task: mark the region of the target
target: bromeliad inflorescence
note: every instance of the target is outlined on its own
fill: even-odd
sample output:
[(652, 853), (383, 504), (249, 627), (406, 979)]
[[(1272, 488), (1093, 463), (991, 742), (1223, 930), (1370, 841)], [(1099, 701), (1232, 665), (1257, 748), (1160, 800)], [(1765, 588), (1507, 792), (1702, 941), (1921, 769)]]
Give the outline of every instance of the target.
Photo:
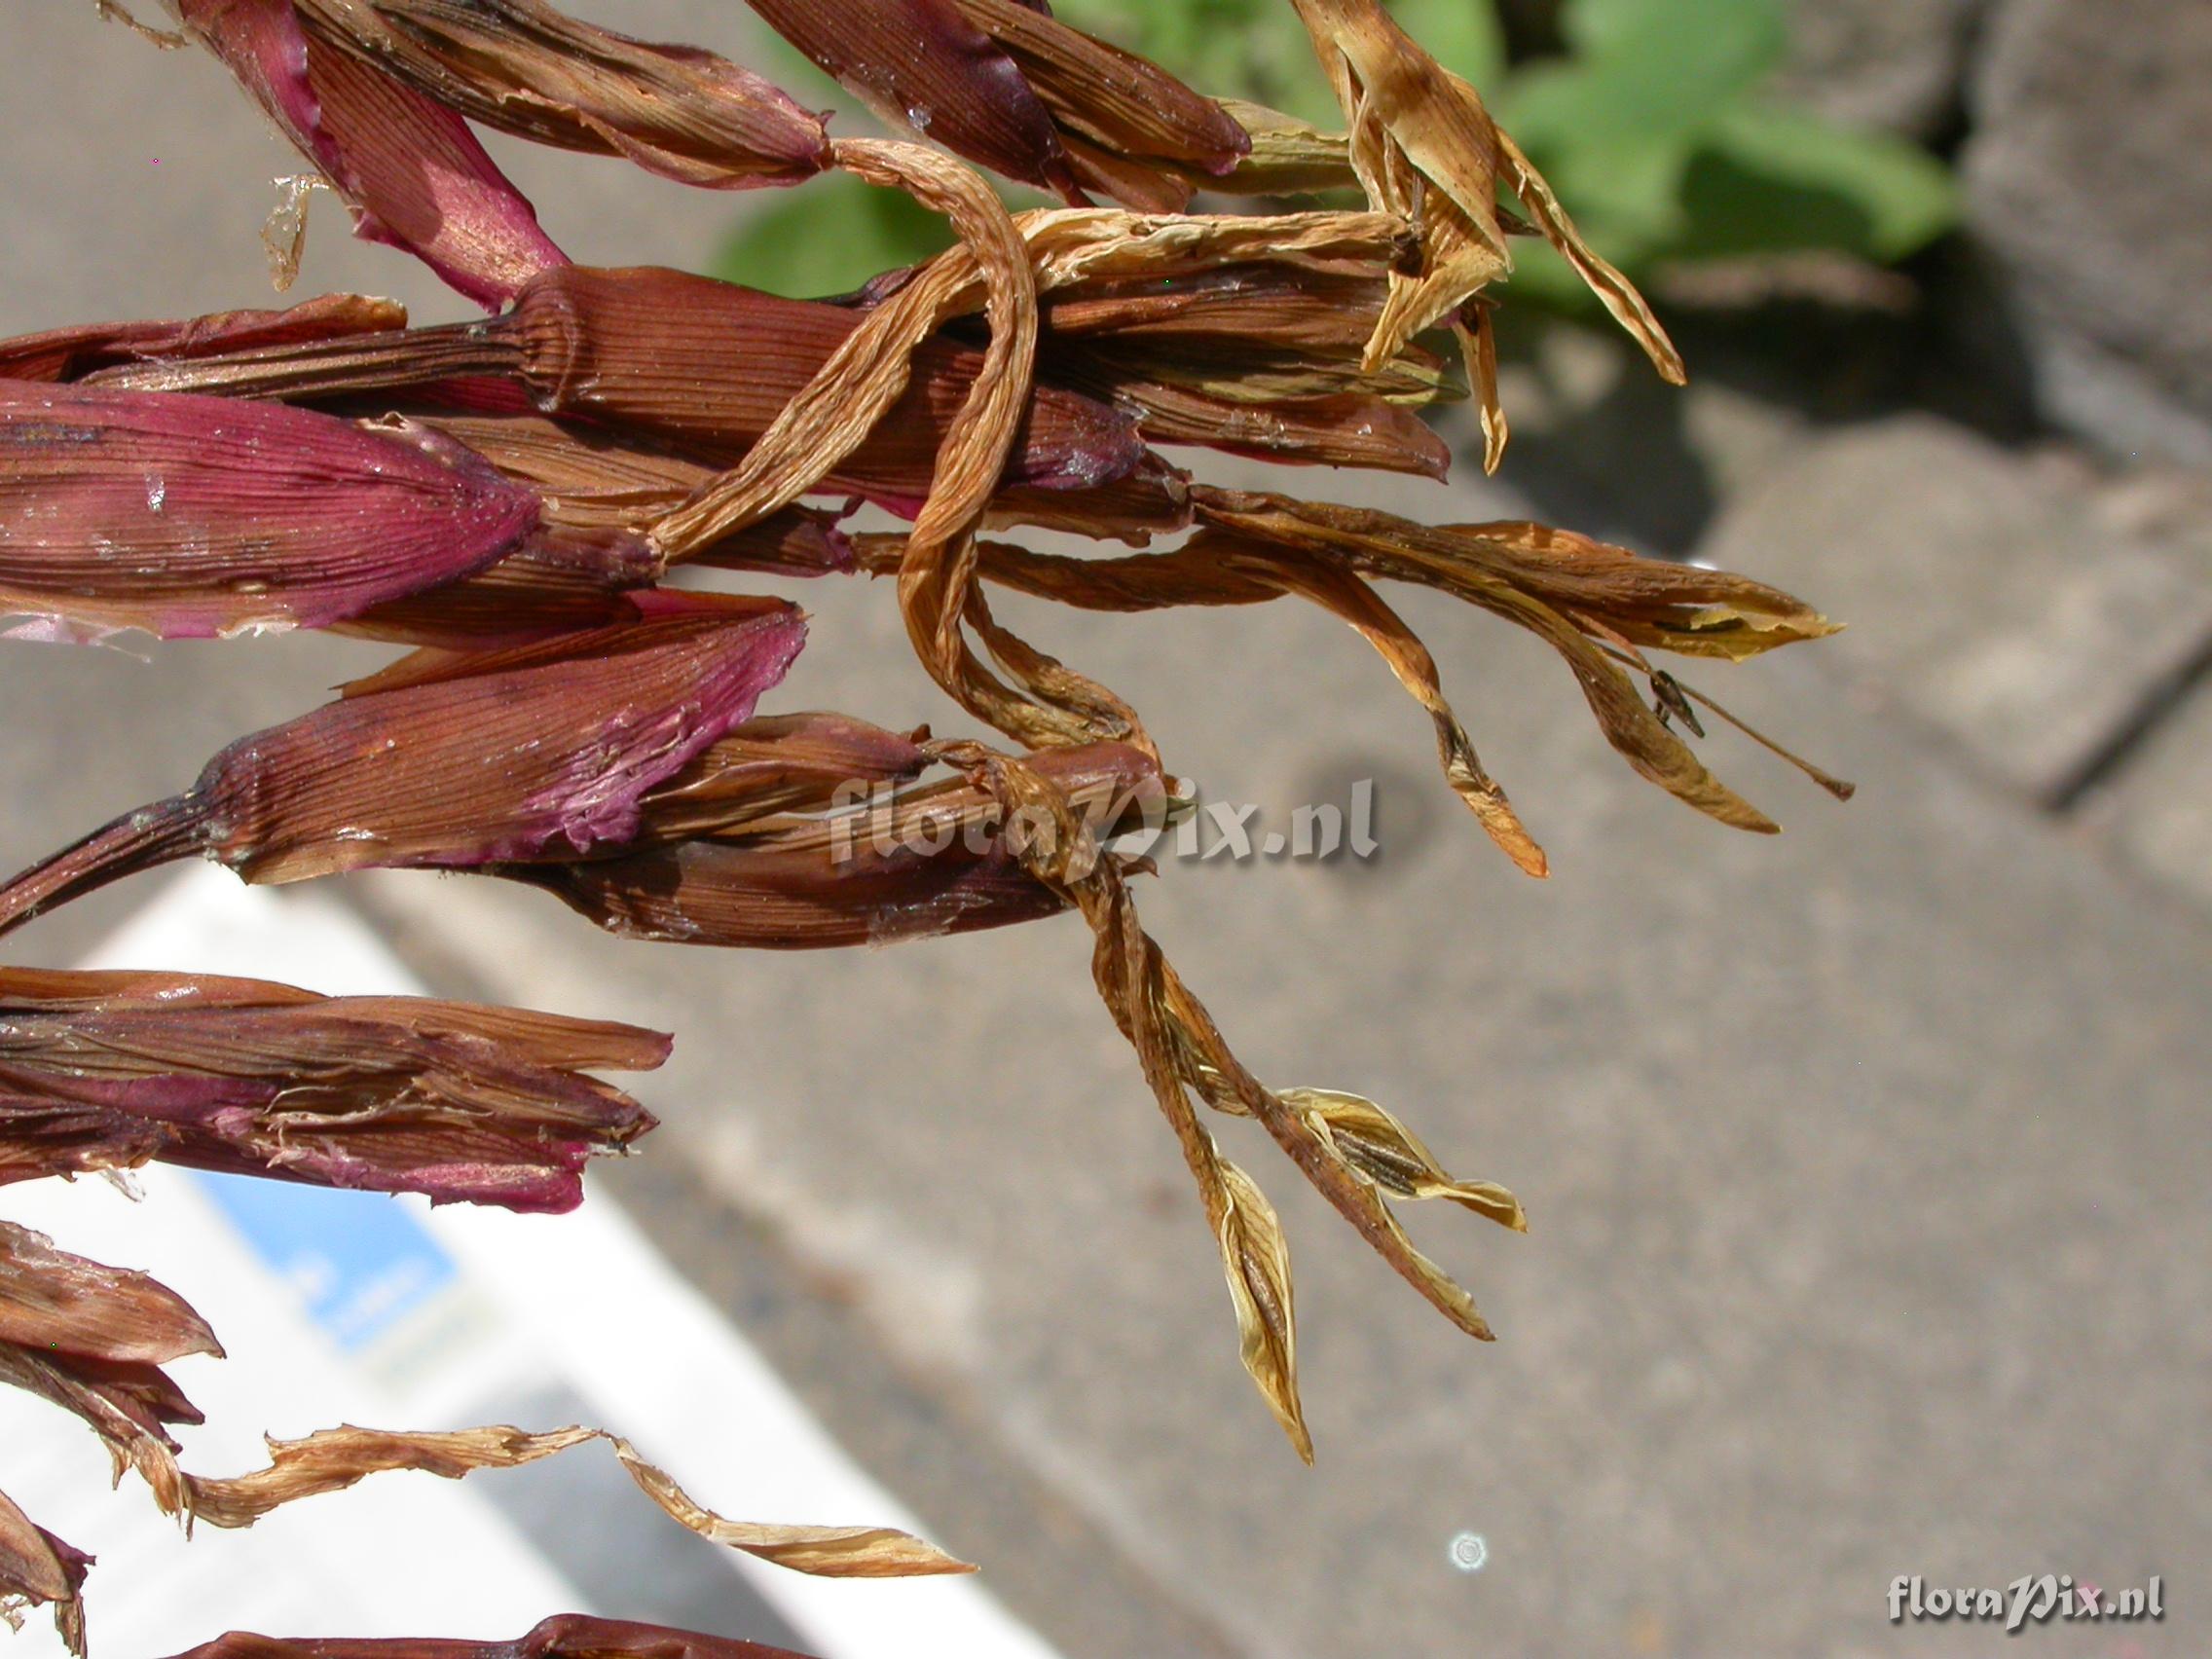
[[(325, 628), (415, 647), (328, 705), (230, 746), (179, 793), (134, 810), (0, 886), (0, 930), (132, 871), (195, 854), (279, 883), (380, 866), (463, 870), (538, 887), (608, 930), (689, 944), (810, 949), (1015, 924), (1075, 909), (1094, 932), (1093, 975), (1180, 1146), (1228, 1277), (1245, 1365), (1302, 1456), (1311, 1452), (1299, 1399), (1289, 1246), (1260, 1185), (1221, 1153), (1198, 1108), (1253, 1119), (1384, 1259), (1463, 1332), (1491, 1335), (1467, 1292), (1407, 1240), (1392, 1202), (1440, 1197), (1518, 1231), (1524, 1211), (1501, 1186), (1453, 1177), (1409, 1126), (1358, 1094), (1263, 1084), (1140, 925), (1118, 830), (1169, 809), (1176, 788), (1134, 705), (1011, 632), (991, 610), (993, 589), (1112, 612), (1306, 600), (1362, 634), (1428, 719), (1447, 782), (1517, 866), (1542, 876), (1548, 860), (1450, 707), (1437, 663), (1382, 592), (1391, 582), (1446, 592), (1535, 634), (1562, 656), (1610, 743), (1642, 776), (1728, 826), (1774, 829), (1683, 741), (1713, 701), (1653, 665), (1649, 652), (1740, 659), (1830, 631), (1802, 602), (1748, 578), (1665, 563), (1529, 522), (1433, 526), (1289, 493), (1223, 489), (1157, 446), (1439, 478), (1451, 456), (1419, 412), (1471, 398), (1493, 469), (1506, 447), (1493, 322), (1520, 237), (1553, 243), (1673, 382), (1682, 364), (1641, 297), (1595, 252), (1483, 102), (1370, 0), (1294, 0), (1345, 116), (1341, 134), (1204, 94), (1027, 0), (753, 0), (763, 18), (915, 140), (846, 136), (756, 75), (706, 51), (632, 41), (531, 0), (165, 0), (176, 25), (228, 66), (371, 238), (415, 253), (490, 315), (418, 329), (390, 303), (346, 295), (191, 319), (81, 324), (0, 344), (0, 604), (48, 640)], [(590, 1071), (657, 1065), (665, 1038), (549, 1015), (169, 975), (0, 975), (0, 1182), (157, 1161), (541, 1210), (571, 1208), (588, 1157), (626, 1147), (651, 1120)], [(0, 1237), (0, 1372), (82, 1417), (171, 1513), (241, 1525), (274, 1503), (396, 1466), (457, 1474), (558, 1452), (594, 1432), (331, 1433), (274, 1447), (270, 1469), (227, 1482), (183, 1475), (167, 1426), (195, 1416), (162, 1366), (215, 1343), (180, 1298), (15, 1230)], [(909, 193), (958, 233), (950, 252), (840, 296), (793, 300), (673, 271), (575, 266), (475, 139), (471, 122), (715, 189), (793, 186), (831, 168)], [(787, 602), (662, 585), (683, 565), (731, 572), (887, 575), (922, 668), (999, 743), (890, 731), (844, 714), (761, 712), (802, 648), (805, 619)], [(616, 1443), (645, 1492), (696, 1530), (811, 1571), (944, 1571), (960, 1565), (901, 1533), (741, 1527), (706, 1513)], [(88, 1559), (0, 1499), (0, 1596), (53, 1604), (75, 1644)], [(571, 1621), (488, 1652), (635, 1651), (696, 1639)], [(900, 833), (855, 851), (844, 810), (863, 793)], [(1065, 203), (1013, 212), (971, 162)], [(1038, 550), (1038, 530), (1117, 545), (1089, 556)], [(850, 529), (862, 501), (905, 527)]]

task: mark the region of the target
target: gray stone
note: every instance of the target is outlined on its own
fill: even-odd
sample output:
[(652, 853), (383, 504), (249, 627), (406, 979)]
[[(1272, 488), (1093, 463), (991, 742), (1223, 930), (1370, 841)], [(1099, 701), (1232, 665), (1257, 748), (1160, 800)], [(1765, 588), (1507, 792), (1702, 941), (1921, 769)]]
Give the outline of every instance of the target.
[(1791, 98), (1838, 121), (1889, 129), (1923, 138), (1935, 135), (1956, 108), (1969, 30), (1982, 0), (1795, 0), (1790, 13), (1791, 52), (1780, 89)]
[(2041, 799), (2062, 799), (2113, 738), (2212, 636), (2212, 546), (2182, 537), (2134, 535), (2092, 472), (2060, 454), (2023, 458), (1934, 417), (1906, 415), (1815, 438), (1731, 505), (1699, 552), (1713, 563), (1777, 581), (1849, 626), (1823, 648), (1829, 668), (1951, 737), (1982, 767)]
[(2048, 416), (2113, 449), (2160, 452), (2197, 464), (2212, 460), (2212, 174), (2199, 162), (2212, 148), (2212, 8), (2187, 0), (2006, 0), (1994, 10), (1972, 89), (1973, 135), (1965, 159), (1972, 232), (1995, 257), (2034, 373), (2038, 399)]
[(2212, 689), (2199, 687), (2153, 730), (2105, 796), (2091, 807), (2092, 817), (2109, 827), (2120, 848), (2140, 869), (2212, 910)]

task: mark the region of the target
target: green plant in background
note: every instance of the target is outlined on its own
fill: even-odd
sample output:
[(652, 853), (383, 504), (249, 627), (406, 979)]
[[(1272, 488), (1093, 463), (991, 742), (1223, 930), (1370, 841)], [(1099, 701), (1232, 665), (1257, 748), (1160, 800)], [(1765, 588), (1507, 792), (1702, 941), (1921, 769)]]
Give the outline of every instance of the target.
[[(1957, 207), (1949, 169), (1919, 146), (1892, 135), (1841, 126), (1765, 93), (1788, 48), (1788, 0), (1562, 0), (1561, 29), (1567, 51), (1510, 68), (1493, 0), (1390, 0), (1392, 14), (1446, 65), (1474, 84), (1575, 209), (1584, 230), (1632, 275), (1720, 259), (1827, 251), (1886, 266), (1910, 256), (1952, 228)], [(1219, 0), (1198, 8), (1174, 0), (1057, 0), (1062, 19), (1154, 58), (1206, 92), (1248, 98), (1331, 127), (1338, 120), (1301, 22), (1285, 0)], [(899, 194), (842, 181), (751, 215), (719, 259), (715, 274), (787, 295), (839, 292), (889, 267), (924, 258), (947, 245), (942, 222)], [(1589, 307), (1586, 288), (1551, 250), (1530, 241), (1518, 249), (1517, 291), (1569, 310)]]
[[(1167, 67), (1198, 89), (1218, 96), (1236, 96), (1277, 108), (1325, 129), (1342, 129), (1343, 118), (1315, 61), (1309, 36), (1287, 0), (1221, 0), (1196, 7), (1165, 0), (1055, 0), (1054, 14), (1073, 25), (1124, 46)], [(1393, 18), (1444, 64), (1488, 94), (1506, 69), (1505, 42), (1493, 0), (1386, 0)]]
[[(1761, 93), (1788, 52), (1788, 19), (1784, 0), (1568, 0), (1561, 15), (1568, 55), (1530, 63), (1504, 79), (1492, 102), (1498, 115), (1570, 202), (1584, 229), (1634, 274), (1666, 264), (1826, 250), (1880, 264), (1895, 264), (1949, 230), (1957, 212), (1950, 173), (1938, 160), (1905, 139), (1839, 125)], [(1516, 283), (1563, 297), (1582, 291), (1570, 272), (1539, 251), (1516, 276)]]

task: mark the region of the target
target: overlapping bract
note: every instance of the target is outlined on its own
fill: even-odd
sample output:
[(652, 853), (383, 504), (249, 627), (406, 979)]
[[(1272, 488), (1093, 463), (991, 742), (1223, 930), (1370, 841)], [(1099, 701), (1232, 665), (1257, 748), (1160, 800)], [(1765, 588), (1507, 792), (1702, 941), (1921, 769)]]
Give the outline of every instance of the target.
[[(329, 708), (233, 747), (184, 794), (131, 815), (0, 888), (0, 927), (148, 864), (205, 851), (260, 881), (385, 864), (475, 869), (546, 889), (601, 926), (647, 939), (781, 948), (868, 942), (1079, 911), (1094, 935), (1093, 975), (1185, 1156), (1229, 1282), (1245, 1365), (1301, 1455), (1311, 1454), (1300, 1399), (1288, 1242), (1259, 1185), (1217, 1148), (1197, 1108), (1253, 1120), (1393, 1269), (1462, 1332), (1491, 1335), (1467, 1292), (1409, 1242), (1391, 1204), (1441, 1197), (1518, 1232), (1527, 1218), (1502, 1186), (1456, 1177), (1384, 1107), (1342, 1090), (1268, 1087), (1246, 1068), (1139, 923), (1114, 832), (1169, 798), (1161, 760), (1133, 705), (1015, 635), (991, 608), (992, 588), (1105, 611), (1247, 605), (1294, 594), (1364, 636), (1429, 719), (1447, 782), (1522, 870), (1550, 866), (1446, 699), (1438, 664), (1379, 587), (1408, 581), (1452, 595), (1543, 638), (1567, 663), (1607, 740), (1639, 773), (1725, 825), (1769, 831), (1774, 822), (1713, 776), (1683, 737), (1714, 705), (1646, 653), (1743, 658), (1830, 631), (1811, 608), (1771, 588), (1518, 522), (1434, 526), (1279, 494), (1217, 489), (1154, 446), (1441, 477), (1452, 456), (1417, 411), (1471, 393), (1490, 468), (1505, 449), (1493, 317), (1517, 236), (1555, 244), (1671, 381), (1681, 361), (1634, 287), (1593, 251), (1483, 101), (1370, 0), (1293, 0), (1345, 114), (1342, 135), (1210, 98), (1023, 0), (754, 0), (755, 10), (889, 119), (1070, 205), (1014, 215), (968, 166), (915, 144), (845, 137), (723, 59), (607, 34), (530, 0), (172, 0), (352, 206), (363, 232), (410, 248), (498, 316), (420, 330), (371, 302), (334, 298), (290, 312), (78, 329), (0, 345), (0, 372), (87, 408), (159, 410), (177, 424), (285, 419), (338, 459), (410, 445), (430, 474), (429, 555), (338, 571), (304, 507), (268, 580), (297, 620), (424, 646)], [(836, 300), (787, 300), (672, 272), (573, 267), (474, 140), (469, 121), (709, 186), (791, 182), (830, 166), (908, 193), (954, 223), (959, 246)], [(751, 718), (796, 649), (801, 623), (788, 606), (672, 593), (659, 580), (680, 564), (797, 575), (886, 573), (924, 669), (1014, 751), (888, 732), (839, 715)], [(124, 474), (93, 461), (45, 556), (47, 580), (187, 632), (86, 551), (116, 523), (150, 535)], [(1298, 196), (1355, 184), (1368, 210), (1187, 214), (1194, 191)], [(13, 1581), (44, 1599), (73, 1568), (18, 1528)], [(1105, 558), (1041, 553), (1007, 536), (1041, 528), (1144, 549)], [(853, 498), (911, 521), (898, 535), (846, 528)], [(473, 536), (471, 486), (522, 527)], [(261, 622), (235, 606), (189, 612), (191, 627)], [(207, 606), (208, 572), (156, 561)]]
[(459, 1641), (449, 1639), (281, 1639), (233, 1632), (179, 1655), (175, 1659), (805, 1659), (785, 1649), (695, 1632), (571, 1614), (549, 1617), (513, 1641)]
[(424, 999), (330, 998), (264, 981), (155, 973), (66, 973), (0, 969), (0, 1185), (47, 1175), (130, 1170), (151, 1161), (542, 1212), (570, 1211), (582, 1199), (582, 1169), (591, 1156), (621, 1151), (655, 1122), (633, 1098), (587, 1074), (593, 1069), (650, 1070), (666, 1058), (671, 1039), (637, 1027)]

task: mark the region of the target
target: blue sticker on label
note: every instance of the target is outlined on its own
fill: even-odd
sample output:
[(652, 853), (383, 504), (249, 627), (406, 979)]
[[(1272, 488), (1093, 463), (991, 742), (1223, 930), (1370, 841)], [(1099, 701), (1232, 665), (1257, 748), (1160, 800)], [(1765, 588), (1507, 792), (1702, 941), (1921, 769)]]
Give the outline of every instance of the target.
[(293, 1288), (308, 1311), (343, 1350), (360, 1349), (458, 1276), (457, 1266), (400, 1200), (384, 1195), (331, 1190), (290, 1183), (202, 1172), (194, 1176), (263, 1262)]

